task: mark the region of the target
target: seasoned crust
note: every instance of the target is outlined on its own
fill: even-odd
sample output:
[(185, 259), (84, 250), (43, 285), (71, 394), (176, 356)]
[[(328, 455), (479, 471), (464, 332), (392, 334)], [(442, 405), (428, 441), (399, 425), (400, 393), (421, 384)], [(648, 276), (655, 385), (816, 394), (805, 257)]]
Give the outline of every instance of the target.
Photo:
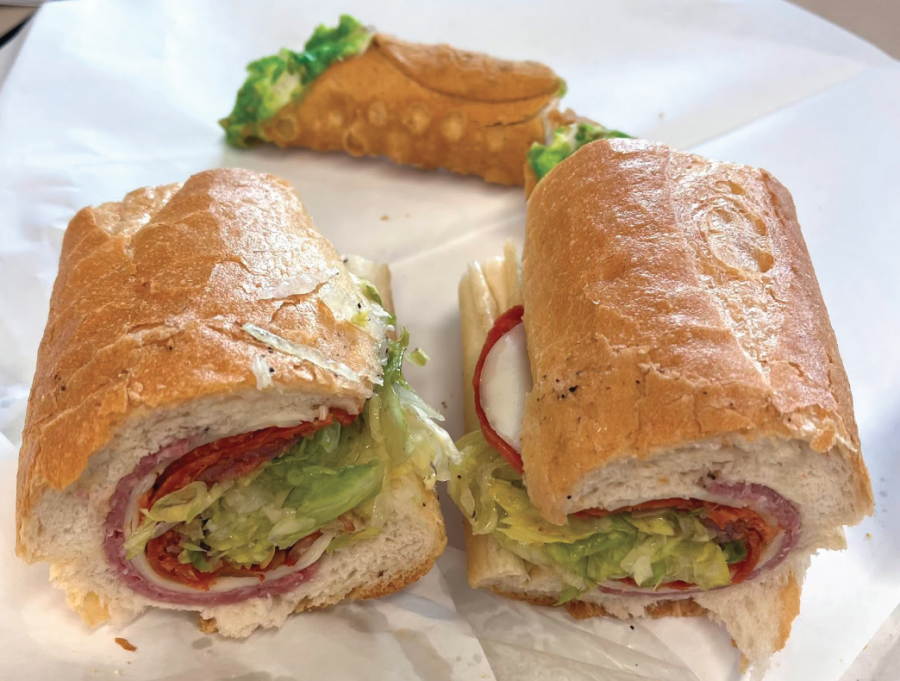
[(523, 264), (523, 293), (528, 346), (535, 386), (527, 401), (522, 431), (523, 455), (530, 496), (545, 517), (559, 523), (574, 510), (566, 499), (587, 475), (620, 459), (654, 457), (686, 443), (732, 434), (806, 441), (816, 452), (838, 452), (855, 471), (856, 507), (860, 516), (872, 508), (871, 487), (861, 456), (849, 385), (789, 193), (765, 170), (711, 161), (645, 141), (619, 139), (588, 144), (552, 170), (535, 188), (529, 201)]
[(273, 353), (240, 329), (250, 322), (298, 343), (313, 346), (363, 376), (373, 376), (380, 370), (373, 340), (354, 325), (338, 322), (316, 291), (304, 295), (261, 297), (298, 272), (338, 271), (332, 285), (349, 292), (355, 287), (334, 247), (316, 231), (298, 196), (284, 180), (242, 169), (218, 169), (197, 174), (183, 184), (136, 190), (119, 202), (83, 209), (73, 218), (65, 235), (45, 333), (39, 351), (19, 459), (17, 504), (18, 552), (26, 557), (30, 550), (22, 545), (21, 528), (35, 502), (45, 488), (62, 489), (80, 477), (92, 455), (102, 449), (126, 418), (199, 399), (256, 388), (252, 360), (263, 353), (281, 390), (323, 393), (363, 404), (372, 391), (371, 380), (349, 381), (317, 366), (281, 353)]
[(543, 141), (545, 133), (543, 115), (558, 96), (562, 82), (551, 69), (533, 62), (511, 62), (442, 45), (413, 45), (379, 33), (363, 55), (334, 64), (315, 80), (302, 101), (288, 105), (261, 126), (267, 138), (280, 146), (300, 146), (320, 151), (343, 150), (351, 154), (385, 156), (396, 162), (428, 169), (445, 168), (457, 173), (478, 175), (493, 183), (519, 185), (524, 184), (523, 163), (530, 144)]

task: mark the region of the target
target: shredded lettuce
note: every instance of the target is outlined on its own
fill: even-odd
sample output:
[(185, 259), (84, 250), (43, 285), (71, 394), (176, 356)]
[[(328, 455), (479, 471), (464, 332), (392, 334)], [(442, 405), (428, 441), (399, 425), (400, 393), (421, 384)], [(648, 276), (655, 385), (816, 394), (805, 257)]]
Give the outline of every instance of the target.
[(380, 534), (380, 528), (371, 526), (357, 532), (351, 533), (344, 533), (336, 537), (329, 545), (327, 549), (328, 553), (332, 553), (337, 550), (351, 546), (361, 541), (373, 538)]
[(743, 543), (718, 538), (697, 513), (687, 513), (666, 509), (649, 512), (622, 512), (600, 517), (570, 516), (565, 525), (555, 525), (545, 520), (531, 502), (521, 477), (485, 440), (481, 432), (477, 431), (464, 437), (457, 444), (462, 457), (451, 465), (450, 494), (470, 523), (474, 534), (489, 534), (504, 548), (530, 563), (551, 568), (559, 574), (566, 586), (560, 597), (560, 604), (606, 581), (630, 578), (641, 587), (656, 588), (668, 582), (682, 581), (708, 589), (728, 585), (731, 579), (728, 564), (738, 562), (747, 556)]
[(722, 544), (722, 549), (727, 563), (730, 564), (738, 563), (747, 558), (747, 549), (744, 543), (736, 540)]
[[(460, 459), (452, 439), (434, 422), (443, 418), (418, 396), (403, 376), (403, 362), (410, 338), (405, 327), (397, 340), (385, 340), (381, 382), (357, 419), (347, 427), (336, 422), (297, 442), (288, 452), (235, 480), (210, 486), (198, 480), (157, 500), (145, 514), (144, 522), (125, 540), (128, 559), (140, 554), (152, 538), (173, 527), (182, 536), (180, 560), (206, 572), (216, 569), (224, 559), (234, 566), (267, 565), (278, 549), (286, 549), (316, 531), (330, 531), (337, 536), (327, 550), (333, 551), (378, 534), (390, 512), (391, 479), (416, 474), (430, 490), (437, 480), (449, 479), (449, 466)], [(373, 307), (381, 310), (378, 293), (371, 286)], [(341, 533), (347, 518), (351, 519), (355, 531)]]
[(425, 366), (430, 359), (430, 358), (421, 348), (417, 348), (417, 349), (410, 353), (409, 352), (408, 360), (413, 364), (420, 367)]
[(360, 54), (367, 48), (373, 33), (352, 16), (342, 15), (337, 26), (333, 28), (319, 25), (300, 53), (283, 48), (277, 55), (264, 57), (247, 65), (248, 78), (239, 90), (232, 113), (219, 122), (225, 131), (228, 143), (237, 147), (245, 147), (255, 141), (269, 141), (261, 123), (273, 117), (288, 103), (302, 99), (312, 82), (334, 63)]
[(631, 138), (627, 134), (617, 130), (608, 129), (601, 125), (581, 122), (559, 127), (554, 131), (554, 135), (550, 144), (545, 145), (534, 143), (527, 153), (527, 161), (534, 172), (539, 181), (556, 166), (586, 144), (600, 139), (623, 138)]

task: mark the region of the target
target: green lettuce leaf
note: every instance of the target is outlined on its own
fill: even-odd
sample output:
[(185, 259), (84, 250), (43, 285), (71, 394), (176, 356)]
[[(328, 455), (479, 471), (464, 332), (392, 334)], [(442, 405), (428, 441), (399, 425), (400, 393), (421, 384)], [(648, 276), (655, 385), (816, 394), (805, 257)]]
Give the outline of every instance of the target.
[(738, 563), (747, 558), (747, 549), (744, 543), (736, 540), (722, 544), (723, 552), (727, 563), (730, 564)]
[(293, 488), (284, 502), (285, 507), (295, 508), (298, 515), (312, 518), (318, 527), (353, 509), (380, 491), (383, 478), (383, 465), (381, 461), (375, 460), (363, 465), (352, 465), (337, 469), (320, 466), (308, 466), (295, 471), (293, 477), (289, 476)]
[(222, 495), (225, 489), (225, 485), (216, 485), (209, 489), (205, 483), (197, 481), (189, 484), (184, 487), (161, 498), (154, 505), (146, 514), (149, 519), (161, 522), (188, 522), (192, 520), (209, 507)]
[(251, 63), (247, 67), (248, 77), (238, 92), (234, 108), (230, 115), (220, 121), (229, 144), (239, 147), (245, 147), (253, 141), (268, 141), (260, 124), (275, 115), (288, 103), (302, 99), (312, 82), (334, 63), (358, 55), (366, 50), (373, 33), (352, 16), (342, 15), (337, 26), (333, 28), (319, 25), (300, 53), (283, 48), (277, 55), (265, 57)]
[(380, 532), (379, 528), (371, 526), (356, 532), (350, 533), (344, 533), (335, 538), (329, 545), (327, 551), (329, 553), (351, 546), (361, 541), (376, 537)]
[(466, 436), (457, 443), (462, 457), (451, 466), (450, 494), (470, 523), (474, 534), (490, 534), (500, 545), (528, 562), (554, 569), (570, 588), (561, 595), (561, 603), (607, 580), (631, 578), (640, 586), (654, 588), (671, 581), (684, 581), (705, 589), (728, 585), (731, 579), (728, 564), (746, 558), (746, 550), (741, 542), (719, 543), (697, 513), (684, 513), (669, 509), (632, 513), (615, 513), (602, 517), (570, 516), (566, 525), (555, 525), (546, 521), (531, 502), (521, 478), (502, 457), (487, 444), (481, 431)]
[(601, 125), (581, 122), (559, 127), (554, 131), (554, 135), (550, 144), (545, 145), (534, 143), (527, 153), (527, 161), (534, 172), (539, 181), (556, 166), (586, 144), (600, 139), (623, 138), (631, 138), (627, 134), (617, 130), (608, 129)]

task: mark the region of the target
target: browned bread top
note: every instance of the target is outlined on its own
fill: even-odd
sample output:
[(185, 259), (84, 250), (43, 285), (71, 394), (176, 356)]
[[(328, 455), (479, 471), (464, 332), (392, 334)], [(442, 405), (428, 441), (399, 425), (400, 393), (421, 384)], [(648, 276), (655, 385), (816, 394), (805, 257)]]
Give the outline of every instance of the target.
[(764, 436), (803, 440), (822, 453), (837, 447), (857, 472), (858, 506), (871, 509), (871, 492), (860, 450), (849, 385), (791, 198), (786, 189), (765, 170), (711, 161), (642, 140), (611, 140), (588, 144), (550, 172), (536, 187), (529, 201), (523, 264), (523, 297), (534, 388), (527, 403), (522, 434), (524, 463), (531, 497), (547, 518), (557, 518), (568, 494), (585, 475), (621, 458), (663, 455), (671, 448), (707, 438), (737, 434), (753, 439)]

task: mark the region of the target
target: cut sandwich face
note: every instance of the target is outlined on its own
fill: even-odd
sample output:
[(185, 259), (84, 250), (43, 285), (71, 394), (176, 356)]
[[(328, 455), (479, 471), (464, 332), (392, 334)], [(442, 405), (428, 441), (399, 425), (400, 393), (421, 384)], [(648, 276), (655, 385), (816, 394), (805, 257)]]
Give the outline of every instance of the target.
[[(474, 534), (490, 534), (500, 545), (529, 563), (554, 570), (567, 586), (559, 597), (562, 603), (595, 588), (610, 594), (663, 594), (672, 599), (739, 584), (779, 565), (798, 541), (800, 520), (795, 506), (772, 490), (761, 485), (722, 481), (712, 470), (698, 485), (696, 494), (689, 498), (649, 499), (612, 509), (586, 509), (570, 516), (565, 525), (556, 525), (543, 518), (529, 498), (518, 445), (523, 394), (511, 394), (532, 384), (522, 321), (524, 311), (520, 305), (500, 316), (488, 334), (473, 377), (476, 411), (482, 428), (459, 441), (462, 459), (453, 469), (449, 491), (472, 525)], [(510, 372), (527, 372), (527, 376), (511, 377)]]
[(390, 511), (389, 495), (393, 479), (415, 476), (423, 480), (427, 489), (448, 475), (447, 462), (457, 454), (452, 441), (432, 420), (442, 418), (420, 399), (403, 377), (402, 364), (409, 337), (405, 330), (398, 341), (387, 341), (380, 384), (358, 415), (335, 408), (324, 411), (317, 420), (286, 428), (272, 427), (207, 442), (179, 441), (147, 457), (118, 484), (106, 523), (105, 554), (110, 565), (131, 590), (154, 601), (182, 605), (215, 606), (286, 593), (315, 577), (318, 561), (324, 554), (379, 535)]

